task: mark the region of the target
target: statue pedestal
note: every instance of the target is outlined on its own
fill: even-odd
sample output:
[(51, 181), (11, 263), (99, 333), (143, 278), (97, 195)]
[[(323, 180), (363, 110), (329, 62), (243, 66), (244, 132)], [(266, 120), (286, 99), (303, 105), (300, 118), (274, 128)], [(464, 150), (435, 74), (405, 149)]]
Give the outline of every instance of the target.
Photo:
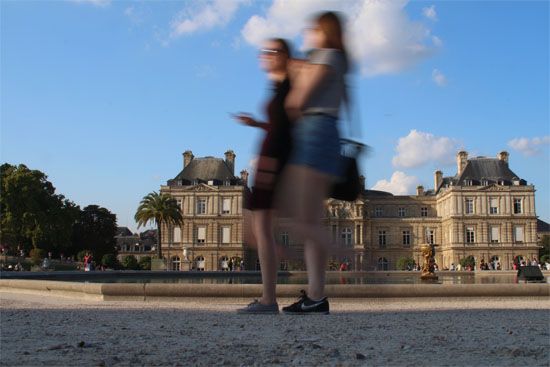
[(191, 269), (191, 261), (189, 260), (181, 260), (180, 267), (180, 271), (190, 271)]
[(431, 282), (437, 282), (438, 278), (438, 276), (433, 273), (422, 273), (420, 277), (422, 281)]

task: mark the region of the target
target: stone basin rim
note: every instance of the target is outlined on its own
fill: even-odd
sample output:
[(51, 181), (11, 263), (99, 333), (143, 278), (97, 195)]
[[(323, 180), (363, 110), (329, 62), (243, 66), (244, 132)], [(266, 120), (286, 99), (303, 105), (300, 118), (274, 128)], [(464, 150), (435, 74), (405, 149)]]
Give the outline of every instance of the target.
[[(224, 298), (258, 298), (261, 294), (261, 284), (196, 284), (174, 283), (87, 283), (66, 281), (23, 279), (0, 279), (0, 292), (11, 292), (45, 294), (64, 297), (89, 298), (100, 300), (160, 300), (209, 297)], [(326, 285), (326, 296), (333, 298), (398, 298), (421, 297), (550, 297), (550, 283), (514, 283), (510, 284), (370, 284)], [(288, 284), (277, 285), (277, 297), (286, 297), (295, 298), (306, 285)]]

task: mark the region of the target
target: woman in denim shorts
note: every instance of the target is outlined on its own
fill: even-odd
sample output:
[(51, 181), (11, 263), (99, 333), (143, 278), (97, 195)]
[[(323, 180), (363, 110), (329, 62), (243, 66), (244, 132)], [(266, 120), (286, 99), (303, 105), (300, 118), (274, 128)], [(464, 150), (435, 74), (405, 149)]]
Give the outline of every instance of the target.
[(304, 254), (308, 277), (308, 292), (303, 292), (297, 303), (283, 308), (283, 312), (296, 314), (313, 313), (329, 314), (329, 303), (324, 294), (325, 274), (330, 237), (322, 224), (325, 211), (324, 203), (336, 179), (343, 174), (343, 170), (340, 153), (340, 136), (338, 128), (338, 118), (342, 101), (345, 97), (345, 76), (348, 71), (348, 59), (343, 41), (342, 23), (335, 12), (325, 12), (316, 17), (306, 35), (306, 41), (313, 48), (307, 62), (296, 63), (291, 73), (292, 87), (286, 101), (287, 114), (294, 121), (293, 134), (293, 147), (285, 180), (285, 192), (295, 225), (295, 232), (300, 242), (304, 244)]

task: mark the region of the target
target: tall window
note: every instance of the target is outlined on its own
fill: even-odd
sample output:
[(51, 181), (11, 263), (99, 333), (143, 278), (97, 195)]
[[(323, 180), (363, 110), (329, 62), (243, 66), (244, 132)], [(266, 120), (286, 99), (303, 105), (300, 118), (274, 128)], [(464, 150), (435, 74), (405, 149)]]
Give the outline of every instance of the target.
[(175, 226), (173, 232), (173, 242), (178, 243), (176, 242), (181, 242), (181, 230), (179, 226)]
[(333, 224), (332, 227), (332, 240), (334, 243), (337, 242), (337, 225)]
[(341, 238), (342, 236), (342, 241), (344, 245), (349, 246), (352, 244), (352, 229), (348, 227), (346, 227), (342, 229)]
[(401, 207), (399, 208), (398, 209), (398, 216), (401, 217), (405, 217), (406, 213), (406, 212), (405, 208)]
[(473, 227), (467, 227), (466, 230), (466, 243), (471, 244), (475, 243), (475, 231)]
[(468, 214), (473, 214), (474, 212), (474, 202), (472, 198), (467, 198), (465, 201), (465, 213)]
[(499, 226), (491, 226), (491, 237), (490, 239), (491, 243), (499, 243), (500, 241), (500, 230)]
[(515, 214), (521, 214), (522, 212), (522, 199), (514, 199), (513, 204), (514, 215)]
[(375, 217), (382, 217), (383, 212), (381, 207), (376, 207), (375, 210)]
[(281, 233), (281, 241), (284, 246), (289, 246), (289, 233), (285, 231)]
[(426, 240), (428, 244), (434, 244), (435, 242), (435, 230), (431, 229), (427, 229), (426, 232)]
[(426, 207), (421, 207), (421, 217), (427, 217), (428, 215), (428, 208)]
[(523, 226), (515, 226), (514, 229), (514, 241), (517, 243), (523, 243), (524, 241), (524, 230)]
[(197, 230), (197, 243), (202, 244), (204, 244), (206, 240), (206, 227), (198, 227)]
[(378, 232), (378, 239), (379, 247), (381, 248), (385, 248), (386, 246), (387, 239), (386, 236), (386, 232), (385, 230), (381, 230), (379, 231)]
[(197, 202), (197, 214), (205, 214), (206, 212), (206, 199), (198, 199)]
[(410, 246), (411, 242), (411, 235), (409, 230), (406, 230), (402, 232), (402, 244), (406, 247)]
[(176, 201), (178, 206), (180, 209), (181, 210), (183, 210), (182, 204), (182, 200), (181, 199), (177, 199)]
[(222, 227), (222, 242), (223, 244), (227, 244), (230, 243), (230, 235), (231, 231), (230, 227), (226, 226)]
[(223, 198), (222, 203), (222, 212), (223, 214), (227, 214), (230, 213), (231, 205), (231, 199), (229, 198)]
[(492, 214), (498, 214), (498, 198), (490, 198), (489, 201), (489, 213)]

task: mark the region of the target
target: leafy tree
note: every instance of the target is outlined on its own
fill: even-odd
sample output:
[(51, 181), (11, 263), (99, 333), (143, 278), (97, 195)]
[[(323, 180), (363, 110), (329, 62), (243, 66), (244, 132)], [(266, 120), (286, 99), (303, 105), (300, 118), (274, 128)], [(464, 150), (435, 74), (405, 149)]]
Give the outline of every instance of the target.
[(139, 267), (138, 262), (135, 256), (131, 255), (128, 255), (123, 259), (122, 264), (126, 270), (137, 270)]
[(144, 256), (140, 258), (139, 263), (139, 268), (141, 268), (143, 270), (151, 270), (151, 257), (149, 256)]
[(27, 252), (32, 248), (38, 248), (58, 254), (62, 252), (66, 253), (70, 252), (72, 226), (79, 211), (79, 207), (61, 195), (55, 193), (55, 188), (43, 172), (36, 170), (31, 170), (24, 165), (15, 166), (5, 163), (0, 168), (0, 231), (0, 241), (13, 251), (19, 246)]
[(475, 259), (471, 254), (470, 256), (460, 259), (460, 265), (461, 265), (463, 269), (469, 266), (473, 269), (475, 269)]
[(407, 257), (402, 257), (398, 259), (397, 264), (397, 268), (401, 270), (408, 270), (408, 268), (410, 268), (414, 267), (415, 263), (415, 261), (413, 258)]
[(539, 259), (542, 259), (543, 255), (544, 256), (550, 257), (550, 235), (544, 235), (541, 240), (540, 243), (541, 247), (542, 246), (539, 250)]
[(42, 262), (45, 256), (45, 251), (41, 249), (37, 248), (33, 248), (30, 252), (30, 254), (31, 260), (34, 265), (40, 265)]
[(116, 254), (116, 241), (114, 237), (117, 229), (116, 215), (106, 209), (96, 205), (89, 205), (82, 210), (79, 217), (74, 226), (72, 240), (75, 251), (89, 249), (95, 259), (99, 260), (106, 254)]
[(78, 252), (76, 256), (77, 260), (77, 261), (82, 262), (84, 261), (84, 257), (85, 257), (87, 253), (91, 253), (91, 251), (86, 249), (87, 250), (82, 250)]
[(161, 225), (181, 225), (183, 221), (181, 210), (174, 198), (166, 194), (160, 194), (156, 192), (151, 192), (142, 199), (134, 217), (139, 227), (147, 225), (150, 222), (154, 223), (157, 227), (158, 240), (157, 245), (157, 255), (159, 259), (163, 259), (161, 245)]
[(115, 269), (119, 267), (119, 264), (116, 255), (115, 255), (111, 253), (103, 255), (101, 262), (102, 264), (108, 268)]

